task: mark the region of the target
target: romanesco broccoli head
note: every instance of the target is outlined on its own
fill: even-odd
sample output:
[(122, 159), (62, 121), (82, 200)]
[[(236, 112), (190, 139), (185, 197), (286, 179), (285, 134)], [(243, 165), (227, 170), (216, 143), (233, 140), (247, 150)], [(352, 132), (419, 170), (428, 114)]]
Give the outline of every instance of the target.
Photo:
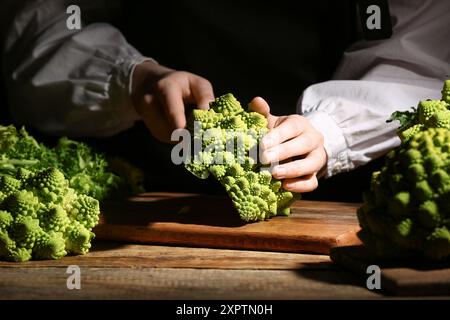
[(364, 204), (358, 211), (358, 216), (362, 229), (360, 236), (363, 241), (378, 256), (388, 258), (409, 255), (421, 256), (436, 260), (450, 258), (450, 131), (443, 128), (432, 128), (417, 133), (399, 148), (391, 151), (386, 158), (385, 166), (379, 172), (375, 172), (372, 177), (371, 189), (364, 196)]
[(251, 152), (257, 152), (258, 140), (268, 132), (267, 125), (267, 119), (259, 113), (245, 111), (232, 94), (227, 94), (217, 98), (210, 106), (210, 110), (194, 110), (188, 127), (193, 133), (193, 145), (197, 144), (203, 147), (193, 155), (185, 165), (187, 169), (197, 177), (204, 179), (211, 174), (222, 184), (230, 197), (241, 218), (245, 221), (255, 221), (267, 219), (278, 214), (287, 215), (291, 212), (289, 208), (295, 199), (293, 194), (282, 189), (280, 181), (273, 179), (270, 173), (266, 170), (250, 156)]
[(54, 168), (50, 168), (35, 172), (25, 170), (19, 170), (15, 177), (4, 175), (0, 177), (0, 259), (11, 261), (26, 261), (32, 259), (58, 259), (70, 253), (75, 254), (85, 254), (91, 246), (90, 242), (93, 238), (92, 228), (98, 223), (99, 209), (99, 201), (84, 194), (79, 194), (69, 187), (69, 182), (59, 170)]
[(445, 128), (450, 130), (450, 80), (446, 80), (442, 92), (442, 100), (426, 100), (419, 102), (418, 106), (410, 111), (394, 112), (388, 122), (398, 120), (400, 123), (400, 127), (398, 130), (398, 134), (402, 142), (406, 142), (412, 137), (419, 132), (431, 128)]

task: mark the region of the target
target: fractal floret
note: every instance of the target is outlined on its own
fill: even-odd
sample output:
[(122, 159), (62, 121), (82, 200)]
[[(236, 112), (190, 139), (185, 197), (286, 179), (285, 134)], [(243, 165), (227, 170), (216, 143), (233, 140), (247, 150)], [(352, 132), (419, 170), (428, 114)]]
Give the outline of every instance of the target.
[(14, 261), (18, 262), (27, 261), (31, 259), (58, 259), (68, 254), (84, 254), (89, 251), (94, 235), (91, 230), (99, 221), (99, 201), (86, 195), (79, 194), (73, 189), (69, 187), (69, 182), (59, 170), (54, 168), (44, 170), (33, 172), (23, 169), (19, 169), (15, 176), (7, 175), (0, 175), (0, 260)]
[(362, 230), (359, 234), (361, 239), (373, 253), (377, 257), (389, 259), (403, 257), (423, 257), (433, 260), (449, 259), (450, 255), (450, 131), (443, 128), (432, 128), (417, 133), (399, 148), (393, 150), (387, 155), (385, 165), (381, 171), (374, 173), (372, 177), (371, 190), (364, 194), (364, 204), (358, 211), (358, 216)]
[(210, 110), (194, 110), (189, 128), (193, 134), (192, 145), (201, 147), (185, 164), (186, 168), (197, 177), (205, 179), (211, 174), (223, 185), (233, 202), (242, 219), (248, 222), (267, 219), (275, 215), (290, 215), (290, 206), (296, 198), (292, 193), (283, 189), (280, 181), (272, 178), (271, 173), (261, 166), (257, 161), (258, 141), (262, 136), (268, 132), (266, 118), (258, 113), (245, 111), (232, 94), (226, 94), (218, 98), (210, 104)]
[(442, 100), (426, 100), (419, 102), (418, 106), (411, 111), (395, 112), (389, 121), (395, 120), (399, 120), (401, 125), (398, 131), (399, 136), (404, 143), (406, 141), (419, 132), (431, 128), (441, 128), (450, 129), (450, 80), (446, 80), (442, 92)]

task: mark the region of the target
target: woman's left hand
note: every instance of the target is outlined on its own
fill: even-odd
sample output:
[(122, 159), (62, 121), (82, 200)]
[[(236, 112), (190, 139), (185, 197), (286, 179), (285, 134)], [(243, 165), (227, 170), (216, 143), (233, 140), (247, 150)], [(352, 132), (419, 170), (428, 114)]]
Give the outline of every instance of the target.
[(274, 177), (283, 181), (283, 187), (287, 190), (300, 193), (312, 191), (318, 187), (318, 183), (317, 174), (327, 162), (327, 156), (324, 146), (324, 140), (322, 134), (313, 127), (305, 117), (296, 114), (287, 116), (275, 116), (270, 113), (270, 108), (266, 101), (259, 97), (255, 97), (250, 104), (250, 109), (267, 117), (270, 131), (261, 141), (261, 161), (266, 164), (284, 161), (290, 159), (295, 160), (276, 165), (271, 172)]

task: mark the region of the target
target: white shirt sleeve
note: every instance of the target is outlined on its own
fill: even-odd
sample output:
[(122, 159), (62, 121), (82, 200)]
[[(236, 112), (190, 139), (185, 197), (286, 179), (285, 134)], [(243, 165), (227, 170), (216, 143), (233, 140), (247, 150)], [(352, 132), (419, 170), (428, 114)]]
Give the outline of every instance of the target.
[(393, 34), (390, 39), (374, 41), (360, 41), (351, 46), (344, 55), (340, 65), (335, 74), (333, 80), (313, 85), (306, 89), (300, 98), (297, 108), (299, 113), (304, 115), (324, 136), (328, 160), (324, 175), (328, 177), (343, 171), (349, 171), (382, 155), (391, 149), (399, 145), (400, 141), (395, 134), (399, 123), (385, 123), (395, 110), (406, 110), (417, 105), (418, 101), (426, 99), (439, 99), (444, 80), (450, 71), (450, 1), (417, 0), (411, 1), (394, 1), (389, 2), (393, 26)]
[[(32, 126), (41, 131), (52, 134), (76, 136), (109, 136), (131, 127), (139, 118), (132, 105), (130, 93), (130, 80), (134, 67), (139, 63), (150, 59), (144, 57), (128, 43), (121, 33), (111, 25), (104, 23), (94, 23), (82, 26), (81, 30), (69, 30), (65, 22), (69, 16), (66, 11), (69, 2), (56, 0), (29, 1), (15, 17), (4, 44), (3, 69), (8, 94), (11, 116), (16, 123)], [(93, 3), (85, 6), (90, 1), (73, 1), (69, 4), (81, 4), (81, 19), (89, 10), (96, 9)]]

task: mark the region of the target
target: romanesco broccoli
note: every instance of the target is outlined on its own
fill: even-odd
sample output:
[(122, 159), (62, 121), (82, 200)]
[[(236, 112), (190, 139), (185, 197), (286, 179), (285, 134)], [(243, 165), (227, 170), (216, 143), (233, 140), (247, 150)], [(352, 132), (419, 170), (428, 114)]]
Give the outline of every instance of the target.
[(358, 216), (362, 229), (359, 235), (368, 248), (377, 256), (384, 258), (392, 258), (406, 256), (420, 256), (435, 260), (450, 258), (450, 109), (449, 102), (450, 80), (446, 80), (444, 86), (442, 100), (431, 100), (421, 101), (417, 109), (407, 112), (395, 113), (392, 118), (400, 120), (401, 126), (398, 132), (403, 142), (401, 146), (387, 154), (385, 165), (380, 171), (373, 173), (370, 191), (364, 193), (364, 204), (358, 211)]
[[(223, 185), (242, 219), (249, 222), (267, 219), (277, 214), (288, 215), (290, 211), (290, 206), (296, 198), (291, 192), (283, 190), (281, 182), (273, 178), (270, 172), (262, 169), (261, 165), (248, 155), (258, 147), (258, 139), (268, 132), (266, 118), (258, 113), (245, 111), (232, 94), (227, 94), (217, 98), (210, 106), (210, 110), (194, 110), (189, 128), (194, 135), (193, 144), (198, 144), (202, 146), (201, 150), (193, 155), (185, 165), (188, 170), (199, 178), (206, 179), (211, 173)], [(199, 124), (199, 128), (195, 128), (195, 123)]]
[(358, 216), (362, 229), (359, 235), (365, 244), (379, 257), (391, 258), (408, 255), (418, 255), (437, 260), (450, 257), (450, 131), (442, 128), (432, 128), (413, 135), (405, 144), (389, 153), (386, 158), (386, 163), (382, 170), (373, 174), (370, 192), (364, 193), (364, 204), (358, 211)]
[(400, 127), (398, 131), (399, 136), (404, 143), (406, 141), (419, 132), (431, 128), (443, 128), (450, 129), (450, 80), (446, 80), (442, 92), (442, 100), (427, 100), (419, 102), (417, 108), (413, 108), (411, 111), (395, 112), (388, 121), (398, 120), (400, 123)]
[(55, 168), (50, 168), (44, 170), (33, 172), (22, 169), (18, 170), (15, 176), (7, 175), (0, 176), (0, 259), (19, 262), (34, 259), (58, 259), (68, 254), (84, 254), (88, 252), (94, 235), (91, 230), (99, 221), (99, 201), (84, 194), (79, 194), (73, 189), (69, 187), (69, 182), (61, 171)]
[[(86, 194), (100, 200), (117, 193), (134, 193), (143, 192), (142, 182), (144, 174), (138, 169), (130, 165), (121, 165), (119, 175), (111, 172), (109, 164), (104, 155), (96, 152), (87, 144), (62, 137), (54, 148), (50, 148), (38, 142), (22, 127), (19, 131), (11, 124), (10, 126), (0, 126), (0, 173), (4, 173), (14, 175), (19, 169), (24, 168), (33, 171), (40, 170), (51, 167), (57, 168), (64, 173), (65, 177), (69, 180), (71, 188), (82, 194)], [(132, 173), (134, 181), (127, 179)]]

